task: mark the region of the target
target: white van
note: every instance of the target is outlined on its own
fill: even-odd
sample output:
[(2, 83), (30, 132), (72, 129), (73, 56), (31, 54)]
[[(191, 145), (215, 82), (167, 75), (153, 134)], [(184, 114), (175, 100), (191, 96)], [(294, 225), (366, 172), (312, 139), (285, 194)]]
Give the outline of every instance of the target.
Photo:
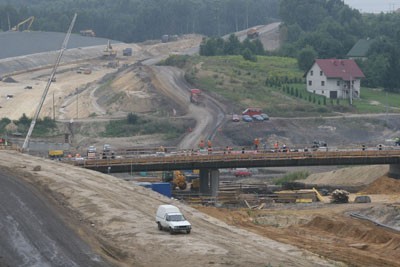
[(172, 234), (178, 232), (185, 232), (189, 234), (191, 230), (191, 225), (186, 219), (177, 207), (172, 205), (160, 205), (157, 210), (156, 217), (156, 221), (159, 230), (164, 230), (164, 229), (168, 230)]

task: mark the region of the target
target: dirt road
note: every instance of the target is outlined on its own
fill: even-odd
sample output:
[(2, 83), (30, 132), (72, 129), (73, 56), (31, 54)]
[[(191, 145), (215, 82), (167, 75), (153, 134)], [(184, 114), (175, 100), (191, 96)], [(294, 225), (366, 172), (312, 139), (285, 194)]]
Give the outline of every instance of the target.
[[(150, 190), (110, 176), (95, 172), (68, 166), (62, 163), (32, 157), (15, 152), (0, 151), (0, 164), (1, 168), (11, 169), (27, 182), (37, 187), (58, 203), (58, 208), (62, 210), (69, 223), (77, 229), (95, 237), (96, 242), (88, 241), (94, 246), (95, 250), (118, 262), (120, 266), (161, 266), (196, 266), (225, 266), (264, 266), (270, 264), (274, 266), (338, 266), (335, 262), (328, 261), (316, 255), (289, 245), (283, 244), (236, 227), (229, 226), (221, 221)], [(193, 230), (191, 234), (171, 235), (167, 232), (160, 232), (154, 221), (155, 211), (158, 205), (168, 203), (179, 206), (193, 225)], [(41, 171), (32, 171), (36, 165), (41, 165)]]

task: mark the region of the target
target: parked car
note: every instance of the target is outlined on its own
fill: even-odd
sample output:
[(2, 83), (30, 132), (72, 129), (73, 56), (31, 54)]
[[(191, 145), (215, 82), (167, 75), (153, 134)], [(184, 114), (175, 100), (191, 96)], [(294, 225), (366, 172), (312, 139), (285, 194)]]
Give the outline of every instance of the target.
[(245, 168), (237, 168), (234, 172), (235, 177), (248, 177), (252, 175), (252, 173), (249, 169)]
[(239, 122), (240, 120), (240, 119), (239, 115), (235, 114), (233, 114), (232, 117), (232, 121), (235, 122)]
[(260, 115), (254, 115), (252, 116), (253, 120), (258, 121), (264, 121), (264, 118)]
[(269, 120), (269, 116), (267, 114), (263, 113), (261, 113), (260, 116), (263, 117), (264, 120)]
[(243, 121), (247, 122), (251, 122), (254, 120), (250, 117), (252, 116), (247, 115), (243, 115), (242, 117)]

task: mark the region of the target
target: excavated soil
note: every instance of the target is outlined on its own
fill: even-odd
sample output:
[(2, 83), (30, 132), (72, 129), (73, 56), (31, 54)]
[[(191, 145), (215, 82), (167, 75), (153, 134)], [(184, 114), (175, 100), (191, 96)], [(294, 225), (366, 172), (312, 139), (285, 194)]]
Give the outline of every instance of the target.
[(398, 180), (391, 178), (387, 176), (382, 176), (374, 181), (363, 190), (362, 189), (361, 193), (366, 194), (400, 194), (400, 180)]

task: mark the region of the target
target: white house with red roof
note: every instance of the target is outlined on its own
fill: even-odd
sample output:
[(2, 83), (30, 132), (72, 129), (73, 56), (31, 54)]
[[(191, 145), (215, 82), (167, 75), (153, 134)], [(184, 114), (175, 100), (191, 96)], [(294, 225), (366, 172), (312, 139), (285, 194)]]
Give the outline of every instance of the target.
[(342, 98), (340, 99), (354, 98), (360, 98), (360, 79), (365, 77), (363, 73), (354, 60), (350, 59), (316, 59), (314, 63), (307, 73), (306, 75), (307, 91), (333, 99)]

